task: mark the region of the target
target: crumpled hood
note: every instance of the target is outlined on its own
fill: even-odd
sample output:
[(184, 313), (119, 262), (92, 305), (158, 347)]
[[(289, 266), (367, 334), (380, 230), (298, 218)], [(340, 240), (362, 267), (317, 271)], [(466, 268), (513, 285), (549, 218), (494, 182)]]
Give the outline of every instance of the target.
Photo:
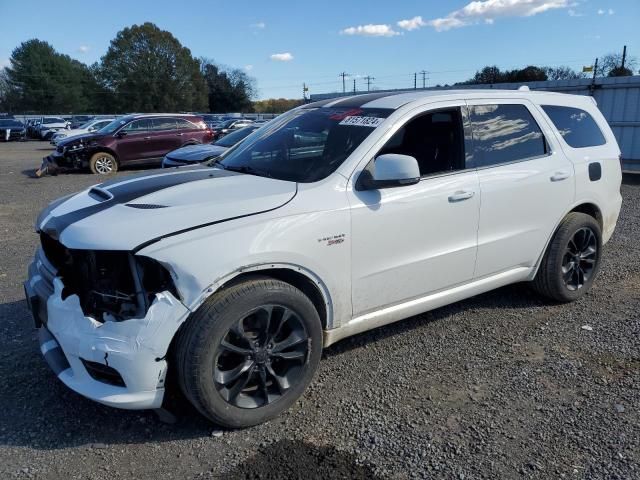
[(215, 168), (196, 166), (168, 172), (166, 170), (121, 178), (98, 185), (79, 193), (54, 202), (41, 213), (36, 224), (36, 229), (58, 240), (68, 248), (75, 249), (110, 250), (135, 250), (142, 246), (182, 232), (277, 209), (291, 200), (297, 192), (296, 183), (227, 171)]
[(170, 159), (188, 162), (201, 162), (207, 159), (219, 156), (229, 148), (211, 144), (202, 144), (200, 145), (192, 145), (183, 147), (168, 153), (166, 157)]
[(92, 141), (96, 141), (102, 139), (105, 135), (94, 133), (85, 133), (82, 134), (71, 136), (62, 139), (58, 142), (58, 146), (62, 146), (63, 147), (81, 141), (85, 143), (88, 143)]

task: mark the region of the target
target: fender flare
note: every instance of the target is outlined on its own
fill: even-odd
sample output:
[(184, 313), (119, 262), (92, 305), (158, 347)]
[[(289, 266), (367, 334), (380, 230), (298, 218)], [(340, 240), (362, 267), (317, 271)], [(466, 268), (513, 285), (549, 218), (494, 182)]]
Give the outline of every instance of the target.
[(274, 263), (264, 263), (252, 264), (240, 267), (220, 277), (208, 286), (189, 309), (193, 312), (199, 308), (207, 299), (235, 278), (243, 274), (254, 272), (259, 272), (267, 270), (280, 269), (290, 270), (304, 276), (316, 286), (324, 301), (326, 312), (326, 329), (330, 329), (334, 327), (334, 311), (332, 299), (329, 289), (323, 280), (311, 270), (303, 266), (289, 263), (276, 262)]
[(583, 199), (577, 202), (576, 202), (569, 207), (560, 217), (557, 221), (552, 230), (546, 241), (543, 249), (535, 263), (529, 276), (529, 280), (533, 280), (538, 272), (540, 265), (545, 254), (551, 241), (555, 235), (560, 225), (567, 215), (573, 211), (578, 207), (582, 205), (589, 204), (593, 205), (600, 213), (602, 216), (602, 211), (600, 207), (594, 202)]

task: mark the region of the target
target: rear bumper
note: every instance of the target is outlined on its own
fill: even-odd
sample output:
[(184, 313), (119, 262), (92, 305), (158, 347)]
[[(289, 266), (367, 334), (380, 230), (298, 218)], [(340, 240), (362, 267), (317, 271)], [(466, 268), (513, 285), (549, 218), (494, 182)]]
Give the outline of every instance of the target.
[(180, 324), (185, 320), (189, 312), (184, 305), (169, 292), (158, 293), (144, 318), (121, 321), (108, 321), (101, 323), (83, 314), (77, 295), (62, 298), (63, 283), (39, 249), (36, 258), (29, 269), (29, 278), (24, 285), (26, 297), (39, 331), (40, 350), (52, 370), (67, 387), (90, 399), (109, 406), (127, 409), (151, 409), (160, 408), (164, 394), (164, 385), (168, 364), (165, 358), (171, 341)]

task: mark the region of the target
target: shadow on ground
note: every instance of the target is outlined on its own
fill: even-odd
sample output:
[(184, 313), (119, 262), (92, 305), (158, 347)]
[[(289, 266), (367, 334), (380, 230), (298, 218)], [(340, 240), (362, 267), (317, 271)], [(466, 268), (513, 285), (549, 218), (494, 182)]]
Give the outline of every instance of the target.
[(365, 465), (359, 465), (355, 457), (349, 454), (328, 446), (319, 447), (306, 442), (283, 440), (259, 449), (257, 454), (235, 468), (224, 477), (231, 479), (248, 479), (279, 480), (284, 478), (312, 480), (335, 479), (362, 479), (375, 480), (380, 478), (375, 475), (370, 467)]

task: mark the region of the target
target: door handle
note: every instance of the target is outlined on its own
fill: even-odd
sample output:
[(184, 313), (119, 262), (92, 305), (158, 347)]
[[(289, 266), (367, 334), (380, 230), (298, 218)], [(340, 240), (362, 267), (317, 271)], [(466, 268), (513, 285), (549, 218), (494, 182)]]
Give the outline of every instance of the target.
[(551, 182), (556, 182), (564, 180), (568, 178), (569, 178), (570, 174), (568, 172), (558, 171), (560, 172), (555, 172), (550, 178)]
[(149, 140), (152, 138), (149, 136), (147, 136), (142, 138), (145, 140)]
[(448, 197), (448, 202), (453, 203), (463, 201), (469, 199), (473, 197), (475, 193), (474, 191), (458, 191)]
[(175, 135), (179, 136), (183, 136), (185, 134), (183, 133), (178, 133)]

